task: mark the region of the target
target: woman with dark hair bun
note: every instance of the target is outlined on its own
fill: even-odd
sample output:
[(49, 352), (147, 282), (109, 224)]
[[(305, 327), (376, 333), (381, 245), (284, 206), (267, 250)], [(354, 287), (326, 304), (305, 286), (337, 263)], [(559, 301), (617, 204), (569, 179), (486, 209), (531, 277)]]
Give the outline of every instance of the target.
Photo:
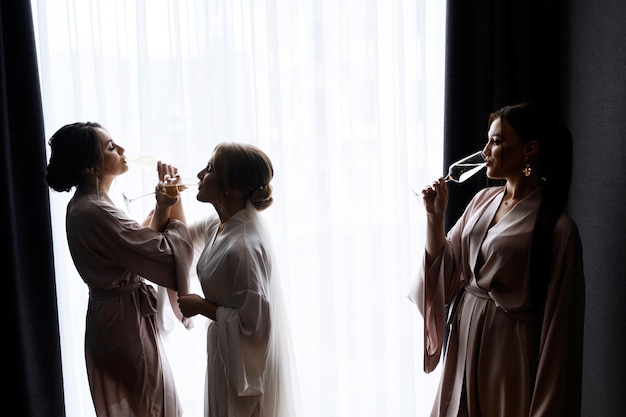
[[(187, 324), (178, 308), (175, 294), (186, 294), (188, 290), (188, 274), (193, 258), (193, 249), (190, 235), (180, 208), (179, 197), (167, 197), (162, 180), (156, 186), (156, 206), (143, 225), (137, 223), (115, 205), (107, 194), (114, 179), (128, 170), (123, 147), (115, 142), (107, 131), (98, 123), (78, 123), (64, 125), (48, 140), (51, 151), (46, 177), (49, 187), (58, 192), (76, 191), (67, 206), (66, 229), (69, 249), (78, 273), (89, 288), (85, 335), (85, 355), (88, 379), (96, 414), (100, 417), (181, 417), (182, 413), (170, 368), (161, 343), (155, 288), (169, 292), (174, 312)], [(159, 162), (157, 168), (159, 179), (164, 180), (166, 175), (176, 176), (176, 167)]]
[(483, 150), (488, 178), (503, 181), (503, 185), (487, 187), (476, 194), (456, 223), (446, 235), (444, 231), (444, 216), (448, 201), (448, 188), (443, 178), (424, 188), (422, 194), (427, 220), (427, 232), (423, 262), (409, 297), (417, 306), (424, 319), (424, 372), (432, 372), (440, 361), (444, 344), (445, 306), (450, 305), (450, 331), (439, 388), (431, 416), (487, 416), (491, 417), (580, 416), (585, 291), (581, 241), (576, 224), (565, 212), (572, 172), (572, 139), (569, 129), (551, 118), (534, 105), (523, 103), (505, 107), (491, 114), (488, 120), (487, 143)]
[(297, 417), (296, 404), (297, 377), (290, 353), (290, 337), (285, 308), (271, 241), (258, 213), (273, 204), (272, 188), (273, 166), (268, 156), (256, 146), (236, 143), (221, 143), (216, 148), (208, 164), (196, 175), (200, 180), (197, 196), (198, 201), (211, 203), (215, 211), (205, 218), (189, 225), (195, 246), (203, 250), (196, 266), (204, 297), (193, 294), (181, 296), (179, 302), (182, 311), (187, 318), (199, 314), (211, 319), (207, 337), (207, 381), (205, 393), (205, 415), (211, 417)]

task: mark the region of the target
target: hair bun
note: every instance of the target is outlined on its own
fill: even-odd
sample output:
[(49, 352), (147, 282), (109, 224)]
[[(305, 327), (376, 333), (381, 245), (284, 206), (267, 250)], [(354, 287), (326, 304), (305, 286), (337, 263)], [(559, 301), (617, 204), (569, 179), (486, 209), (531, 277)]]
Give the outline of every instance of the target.
[(250, 196), (250, 200), (251, 204), (255, 207), (257, 211), (261, 211), (271, 206), (273, 203), (272, 190), (273, 192), (272, 186), (268, 184), (255, 189)]

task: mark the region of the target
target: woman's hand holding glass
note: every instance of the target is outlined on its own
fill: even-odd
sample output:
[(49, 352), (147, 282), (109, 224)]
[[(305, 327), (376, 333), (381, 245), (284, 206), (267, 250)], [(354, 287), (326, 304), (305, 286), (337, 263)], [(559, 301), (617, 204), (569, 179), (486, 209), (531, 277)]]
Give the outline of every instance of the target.
[(168, 179), (167, 181), (161, 181), (156, 185), (155, 190), (156, 202), (158, 207), (170, 207), (178, 203), (180, 197), (178, 193), (174, 193), (177, 188), (169, 183), (177, 180)]
[(448, 187), (444, 178), (440, 178), (439, 180), (433, 182), (432, 185), (428, 186), (422, 190), (422, 195), (424, 207), (427, 215), (443, 218), (448, 202)]
[(178, 170), (175, 166), (158, 161), (157, 164), (157, 169), (159, 181), (155, 188), (156, 201), (158, 206), (163, 207), (170, 207), (179, 202), (179, 195), (184, 186), (181, 182), (180, 176), (178, 174)]
[(157, 162), (158, 182), (153, 191), (133, 198), (129, 198), (123, 193), (122, 193), (127, 210), (130, 212), (130, 203), (155, 194), (158, 206), (174, 206), (179, 200), (179, 196), (180, 192), (198, 185), (198, 178), (181, 178), (175, 166), (159, 161)]

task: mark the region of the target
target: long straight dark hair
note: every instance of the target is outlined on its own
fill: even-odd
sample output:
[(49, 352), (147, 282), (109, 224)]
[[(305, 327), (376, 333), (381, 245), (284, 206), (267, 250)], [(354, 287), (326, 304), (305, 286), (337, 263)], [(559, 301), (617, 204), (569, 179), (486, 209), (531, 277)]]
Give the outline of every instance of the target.
[(565, 125), (553, 119), (536, 104), (522, 103), (505, 107), (491, 114), (489, 118), (489, 125), (496, 117), (507, 122), (517, 133), (521, 141), (525, 143), (532, 140), (538, 141), (539, 149), (537, 157), (533, 162), (544, 183), (543, 197), (538, 211), (531, 242), (530, 265), (530, 296), (533, 309), (538, 316), (543, 312), (548, 284), (550, 276), (553, 234), (558, 219), (564, 211), (568, 200), (572, 171), (572, 152), (573, 144), (571, 132)]

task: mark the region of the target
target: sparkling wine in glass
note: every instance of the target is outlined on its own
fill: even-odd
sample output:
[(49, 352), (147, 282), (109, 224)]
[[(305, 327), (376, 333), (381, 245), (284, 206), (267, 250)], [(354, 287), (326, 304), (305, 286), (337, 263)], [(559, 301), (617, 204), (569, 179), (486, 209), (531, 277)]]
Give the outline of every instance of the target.
[(448, 175), (443, 179), (447, 182), (452, 181), (459, 183), (462, 183), (473, 176), (486, 166), (485, 156), (482, 151), (478, 151), (455, 162), (449, 166)]
[[(483, 169), (486, 165), (485, 156), (482, 151), (478, 151), (453, 163), (449, 166), (448, 173), (444, 179), (447, 182), (453, 181), (454, 182), (461, 183), (469, 179)], [(410, 189), (417, 197), (422, 195), (413, 188)]]
[[(199, 180), (194, 177), (178, 177), (178, 181), (166, 175), (164, 181), (165, 194), (172, 198), (177, 197), (181, 192), (198, 186)], [(123, 198), (127, 211), (130, 212), (130, 203), (154, 194), (157, 192), (153, 191), (136, 197), (128, 198), (125, 193), (122, 193)]]
[(164, 183), (165, 192), (169, 197), (174, 198), (180, 194), (181, 192), (198, 185), (198, 181), (192, 184), (192, 179), (182, 179), (176, 183)]

